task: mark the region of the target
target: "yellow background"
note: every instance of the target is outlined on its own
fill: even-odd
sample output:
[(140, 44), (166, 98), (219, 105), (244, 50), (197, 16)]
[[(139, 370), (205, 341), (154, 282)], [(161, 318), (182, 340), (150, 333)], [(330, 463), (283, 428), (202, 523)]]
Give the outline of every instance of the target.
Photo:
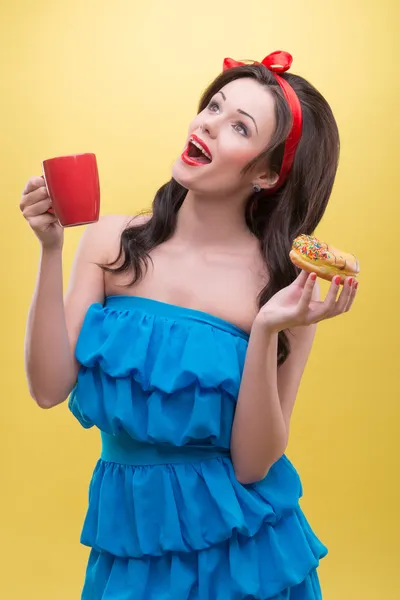
[[(19, 213), (18, 202), (26, 179), (40, 172), (40, 159), (62, 154), (89, 151), (97, 153), (102, 187), (102, 213), (132, 213), (149, 205), (157, 187), (168, 179), (202, 89), (219, 71), (224, 56), (260, 59), (275, 49), (286, 49), (295, 55), (293, 70), (312, 81), (330, 101), (341, 130), (342, 150), (340, 168), (330, 206), (318, 232), (322, 238), (359, 255), (362, 267), (358, 299), (351, 314), (321, 325), (297, 403), (288, 455), (301, 473), (305, 494), (302, 504), (314, 529), (331, 550), (319, 569), (325, 600), (378, 600), (400, 598), (399, 565), (399, 370), (399, 292), (396, 238), (399, 232), (398, 155), (398, 94), (399, 13), (397, 0), (310, 0), (278, 2), (247, 0), (218, 0), (214, 2), (110, 0), (72, 0), (60, 3), (48, 0), (2, 0), (0, 12), (0, 53), (1, 267), (0, 535), (0, 597), (6, 599), (72, 600), (79, 597), (88, 552), (78, 542), (86, 505), (87, 487), (99, 449), (96, 431), (83, 432), (64, 406), (42, 412), (29, 397), (23, 369), (23, 345), (26, 316), (36, 276), (40, 247)], [(81, 229), (67, 230), (65, 252), (66, 280)]]

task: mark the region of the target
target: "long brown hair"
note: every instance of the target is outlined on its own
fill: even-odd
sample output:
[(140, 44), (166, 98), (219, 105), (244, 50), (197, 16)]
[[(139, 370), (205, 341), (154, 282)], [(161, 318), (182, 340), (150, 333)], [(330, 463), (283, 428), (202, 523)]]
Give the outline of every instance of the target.
[[(260, 247), (269, 275), (269, 281), (259, 294), (258, 302), (260, 308), (277, 292), (295, 279), (298, 272), (289, 259), (290, 248), (295, 237), (302, 233), (312, 234), (323, 216), (330, 196), (337, 169), (339, 154), (339, 138), (338, 129), (330, 107), (321, 94), (306, 80), (294, 74), (286, 73), (282, 75), (294, 89), (300, 101), (303, 115), (303, 131), (290, 175), (284, 185), (272, 195), (262, 191), (249, 196), (245, 209), (245, 217), (248, 228), (259, 239)], [(146, 223), (129, 225), (121, 235), (119, 256), (108, 265), (101, 265), (106, 271), (116, 273), (132, 272), (132, 280), (126, 285), (132, 285), (141, 279), (147, 268), (151, 250), (171, 237), (175, 230), (178, 212), (188, 191), (173, 178), (158, 190), (152, 204), (152, 215)], [(246, 171), (263, 163), (271, 172), (279, 173), (282, 160), (285, 141), (291, 125), (291, 114), (281, 89), (272, 73), (262, 65), (246, 65), (227, 70), (219, 75), (207, 88), (200, 101), (199, 112), (205, 109), (214, 95), (229, 82), (245, 77), (254, 79), (269, 89), (275, 100), (276, 129), (267, 148), (245, 168)], [(282, 331), (279, 335), (278, 348), (278, 363), (282, 364), (289, 355), (290, 345), (287, 333)]]

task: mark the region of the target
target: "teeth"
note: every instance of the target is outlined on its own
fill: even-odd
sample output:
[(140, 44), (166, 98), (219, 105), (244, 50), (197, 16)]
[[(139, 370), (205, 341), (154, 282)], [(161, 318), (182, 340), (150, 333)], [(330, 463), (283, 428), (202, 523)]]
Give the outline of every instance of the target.
[(191, 138), (190, 141), (193, 145), (197, 147), (211, 162), (212, 158), (205, 150), (200, 143), (199, 143), (195, 140)]

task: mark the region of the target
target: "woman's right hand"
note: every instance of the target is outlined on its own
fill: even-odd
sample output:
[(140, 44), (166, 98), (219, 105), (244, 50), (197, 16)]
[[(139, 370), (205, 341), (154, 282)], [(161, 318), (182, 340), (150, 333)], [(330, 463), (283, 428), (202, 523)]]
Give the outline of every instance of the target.
[(52, 213), (48, 212), (51, 207), (51, 200), (48, 194), (44, 179), (40, 177), (31, 177), (28, 181), (24, 189), (20, 203), (20, 210), (44, 248), (62, 248), (64, 236), (63, 229), (59, 224), (56, 216)]

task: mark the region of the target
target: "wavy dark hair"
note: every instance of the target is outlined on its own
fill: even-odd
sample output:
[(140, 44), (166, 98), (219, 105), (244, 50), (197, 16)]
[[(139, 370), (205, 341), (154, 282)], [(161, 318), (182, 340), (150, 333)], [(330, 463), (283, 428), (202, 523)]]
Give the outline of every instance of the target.
[[(300, 234), (312, 234), (323, 216), (329, 199), (337, 170), (339, 154), (339, 135), (337, 125), (329, 105), (320, 93), (305, 78), (292, 74), (286, 73), (281, 76), (293, 87), (300, 101), (303, 114), (303, 131), (290, 175), (284, 185), (273, 194), (261, 191), (250, 195), (245, 207), (245, 220), (250, 231), (259, 239), (260, 247), (269, 277), (268, 282), (259, 294), (258, 301), (259, 307), (263, 306), (274, 294), (292, 282), (297, 276), (299, 271), (290, 261), (289, 254), (293, 240)], [(178, 213), (188, 191), (172, 178), (158, 190), (152, 204), (152, 214), (147, 222), (135, 225), (132, 221), (121, 235), (119, 256), (114, 261), (101, 267), (106, 271), (121, 274), (132, 272), (132, 280), (126, 285), (131, 286), (142, 278), (147, 269), (151, 250), (174, 235)], [(279, 173), (282, 161), (285, 141), (290, 130), (292, 117), (285, 97), (273, 74), (264, 65), (246, 65), (230, 69), (220, 74), (208, 87), (200, 100), (198, 112), (203, 111), (217, 92), (231, 81), (243, 78), (252, 78), (268, 88), (274, 99), (276, 123), (276, 128), (268, 147), (244, 168), (245, 173), (261, 165), (271, 172)], [(278, 337), (278, 365), (282, 364), (290, 353), (290, 344), (287, 332), (281, 331)]]

